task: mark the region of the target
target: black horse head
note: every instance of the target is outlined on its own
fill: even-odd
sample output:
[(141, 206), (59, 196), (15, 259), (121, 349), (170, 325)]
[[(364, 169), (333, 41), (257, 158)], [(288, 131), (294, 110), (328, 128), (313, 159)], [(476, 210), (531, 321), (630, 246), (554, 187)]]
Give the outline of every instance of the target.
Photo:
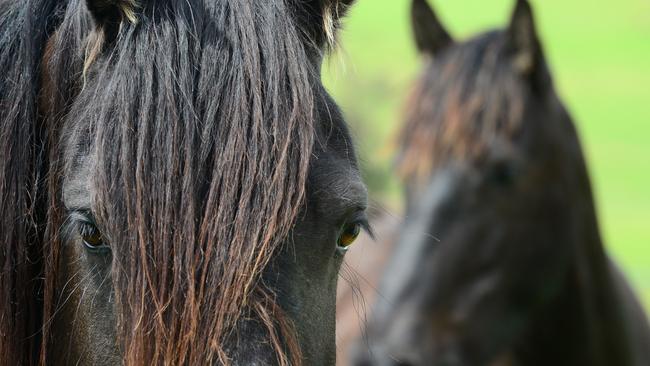
[(217, 1), (111, 0), (29, 1), (3, 2), (0, 6), (0, 106), (0, 173), (1, 236), (0, 241), (0, 365), (31, 364), (119, 364), (333, 364), (336, 277), (345, 250), (365, 224), (366, 190), (360, 178), (352, 142), (341, 114), (320, 83), (320, 63), (350, 0), (270, 1), (221, 0)]

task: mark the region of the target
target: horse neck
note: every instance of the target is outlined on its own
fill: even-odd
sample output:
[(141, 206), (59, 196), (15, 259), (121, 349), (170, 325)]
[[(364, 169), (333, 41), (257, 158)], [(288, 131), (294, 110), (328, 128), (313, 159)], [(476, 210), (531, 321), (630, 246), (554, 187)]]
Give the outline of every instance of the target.
[(566, 276), (559, 292), (550, 303), (533, 316), (532, 322), (518, 352), (526, 360), (521, 364), (540, 365), (631, 365), (621, 301), (616, 288), (612, 265), (605, 251), (600, 235), (590, 187), (584, 170), (585, 184), (584, 199), (578, 204), (581, 209), (577, 211), (579, 225), (575, 233), (576, 242), (572, 251)]

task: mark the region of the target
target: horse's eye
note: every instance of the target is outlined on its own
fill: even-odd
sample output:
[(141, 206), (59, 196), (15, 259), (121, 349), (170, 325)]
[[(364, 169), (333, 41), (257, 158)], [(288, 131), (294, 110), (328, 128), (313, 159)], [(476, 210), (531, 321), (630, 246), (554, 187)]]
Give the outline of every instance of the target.
[(94, 225), (87, 223), (82, 223), (80, 227), (80, 232), (84, 245), (89, 249), (93, 250), (97, 250), (107, 248), (104, 242), (101, 232)]
[(339, 236), (337, 243), (339, 248), (347, 249), (351, 245), (352, 245), (359, 235), (362, 227), (361, 223), (349, 223), (344, 226)]

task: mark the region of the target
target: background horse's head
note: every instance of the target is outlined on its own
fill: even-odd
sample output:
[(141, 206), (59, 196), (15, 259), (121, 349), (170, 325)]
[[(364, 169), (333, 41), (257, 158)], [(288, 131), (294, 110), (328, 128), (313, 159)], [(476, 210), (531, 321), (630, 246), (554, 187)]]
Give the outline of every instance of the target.
[(355, 155), (343, 117), (319, 81), (322, 56), (334, 39), (334, 32), (351, 1), (248, 1), (236, 0), (202, 1), (78, 0), (58, 1), (3, 2), (0, 8), (1, 91), (0, 172), (2, 269), (0, 365), (35, 363), (38, 358), (46, 364), (290, 364), (334, 364), (335, 283), (343, 254), (365, 223), (366, 190), (359, 177)]
[(567, 275), (569, 258), (586, 249), (585, 242), (597, 234), (588, 179), (576, 133), (568, 115), (556, 96), (537, 36), (530, 7), (526, 1), (518, 1), (508, 29), (490, 32), (463, 43), (454, 42), (424, 0), (414, 0), (412, 13), (417, 45), (429, 62), (407, 108), (407, 122), (403, 132), (399, 166), (408, 188), (408, 210), (401, 237), (387, 272), (368, 331), (370, 354), (363, 357), (369, 364), (432, 365), (488, 365), (511, 361), (515, 343), (533, 314), (557, 296)]

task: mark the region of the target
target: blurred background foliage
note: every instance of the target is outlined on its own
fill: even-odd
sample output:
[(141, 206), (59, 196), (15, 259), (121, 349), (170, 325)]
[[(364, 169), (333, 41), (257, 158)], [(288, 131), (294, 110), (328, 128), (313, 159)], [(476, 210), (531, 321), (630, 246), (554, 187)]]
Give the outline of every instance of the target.
[[(604, 238), (611, 254), (623, 268), (650, 311), (650, 0), (623, 0), (617, 1), (595, 0), (531, 0), (548, 62), (554, 75), (556, 88), (571, 112), (579, 129), (590, 169)], [(409, 16), (410, 0), (358, 0), (346, 22), (340, 37), (340, 48), (327, 60), (323, 71), (326, 85), (343, 110), (356, 138), (365, 177), (375, 206), (400, 213), (401, 189), (391, 170), (397, 135), (403, 115), (402, 106), (419, 71), (420, 62), (412, 43)], [(455, 39), (464, 39), (482, 31), (507, 25), (515, 0), (429, 0)]]

